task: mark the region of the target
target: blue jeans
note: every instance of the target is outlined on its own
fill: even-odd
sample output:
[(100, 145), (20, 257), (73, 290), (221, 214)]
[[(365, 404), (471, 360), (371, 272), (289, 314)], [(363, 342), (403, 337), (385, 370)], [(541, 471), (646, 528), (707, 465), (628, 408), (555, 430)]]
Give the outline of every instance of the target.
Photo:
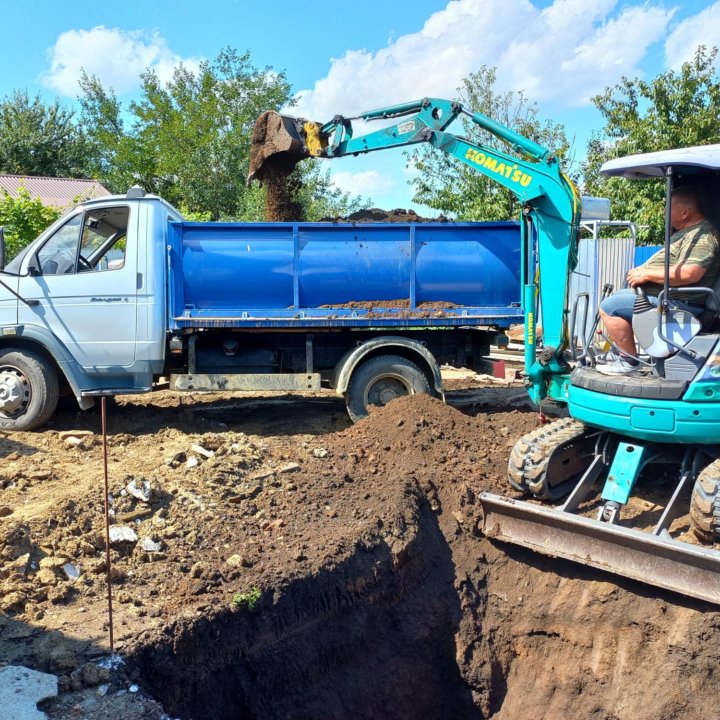
[[(619, 317), (626, 320), (627, 322), (632, 323), (633, 308), (637, 295), (633, 289), (627, 288), (613, 293), (600, 303), (600, 309), (608, 315), (612, 317)], [(692, 305), (671, 299), (672, 306), (687, 311), (698, 317), (704, 310), (704, 306)], [(654, 296), (648, 295), (647, 298), (649, 302), (653, 307), (657, 307), (658, 303), (658, 298)]]

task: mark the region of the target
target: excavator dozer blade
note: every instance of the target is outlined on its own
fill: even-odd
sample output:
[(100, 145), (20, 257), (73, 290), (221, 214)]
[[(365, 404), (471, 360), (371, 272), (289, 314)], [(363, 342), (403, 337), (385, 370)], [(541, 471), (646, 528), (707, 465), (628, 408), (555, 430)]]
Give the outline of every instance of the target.
[(637, 530), (581, 516), (555, 508), (549, 508), (484, 492), (480, 496), (483, 513), (483, 533), (489, 538), (520, 545), (549, 556), (564, 558), (715, 604), (720, 604), (720, 552)]
[(265, 111), (256, 121), (251, 139), (249, 182), (256, 179), (262, 181), (280, 174), (287, 174), (303, 159), (320, 154), (319, 124), (292, 117), (273, 111)]

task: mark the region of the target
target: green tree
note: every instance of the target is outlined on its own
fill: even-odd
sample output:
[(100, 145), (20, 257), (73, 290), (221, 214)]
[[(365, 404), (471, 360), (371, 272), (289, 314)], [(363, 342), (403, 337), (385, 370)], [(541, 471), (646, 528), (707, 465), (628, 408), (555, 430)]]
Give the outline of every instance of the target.
[(617, 219), (634, 220), (640, 224), (640, 242), (659, 243), (663, 241), (665, 188), (663, 182), (631, 182), (618, 178), (607, 178), (599, 174), (600, 167), (607, 160), (632, 154), (705, 144), (717, 143), (720, 136), (720, 85), (714, 66), (718, 50), (700, 46), (691, 62), (684, 63), (679, 72), (667, 71), (649, 81), (623, 78), (621, 82), (592, 99), (605, 121), (604, 129), (591, 138), (583, 170), (585, 191), (589, 194), (611, 198), (612, 216)]
[(95, 173), (114, 190), (122, 192), (135, 182), (192, 212), (210, 212), (213, 219), (240, 217), (244, 214), (245, 199), (254, 200), (245, 183), (248, 171), (250, 137), (255, 120), (265, 109), (276, 109), (290, 102), (290, 87), (284, 75), (267, 68), (259, 70), (252, 65), (249, 54), (225, 48), (213, 62), (203, 62), (196, 73), (181, 65), (176, 69), (172, 80), (164, 84), (151, 69), (143, 75), (140, 100), (130, 103), (125, 121), (123, 109), (113, 90), (106, 90), (97, 78), (84, 76), (81, 82), (83, 94), (81, 98), (82, 116), (91, 145)]
[[(426, 145), (421, 145), (407, 155), (418, 174), (410, 181), (415, 192), (413, 200), (461, 220), (505, 220), (518, 218), (520, 208), (515, 195), (492, 180), (453, 157)], [(463, 80), (458, 99), (468, 109), (481, 113), (550, 149), (557, 157), (564, 158), (570, 147), (563, 125), (539, 118), (537, 106), (528, 102), (522, 92), (497, 93), (495, 89), (496, 68), (484, 66)], [(474, 143), (506, 151), (509, 146), (495, 136), (480, 128), (465, 116), (461, 116), (463, 134)]]
[(60, 177), (84, 177), (86, 172), (84, 136), (74, 120), (74, 113), (64, 108), (57, 100), (49, 105), (44, 104), (38, 96), (31, 100), (26, 91), (17, 90), (0, 102), (0, 172), (12, 174)]
[(311, 222), (331, 218), (343, 218), (359, 210), (369, 206), (369, 201), (362, 198), (345, 193), (333, 185), (329, 170), (323, 172), (322, 164), (309, 160), (301, 164), (296, 171), (302, 174), (298, 199), (304, 209), (304, 219)]
[[(106, 89), (96, 77), (84, 75), (81, 80), (81, 106), (93, 172), (108, 188), (120, 194), (135, 183), (175, 204), (187, 217), (253, 221), (263, 220), (265, 190), (255, 185), (247, 187), (250, 139), (256, 118), (265, 110), (278, 108), (292, 104), (290, 87), (284, 75), (269, 68), (259, 70), (252, 65), (249, 53), (241, 54), (229, 48), (222, 51), (214, 61), (202, 63), (196, 73), (181, 65), (177, 68), (171, 81), (163, 84), (152, 70), (143, 74), (140, 100), (130, 103), (126, 112), (112, 89)], [(305, 217), (311, 219), (350, 212), (359, 207), (360, 202), (333, 188), (328, 177), (311, 163), (303, 163), (294, 176), (302, 183), (301, 198)]]
[(21, 186), (18, 191), (19, 198), (13, 198), (5, 191), (0, 199), (0, 225), (5, 228), (6, 250), (6, 259), (9, 260), (35, 238), (61, 215), (61, 209), (44, 206), (38, 198), (31, 198), (30, 193), (25, 187)]

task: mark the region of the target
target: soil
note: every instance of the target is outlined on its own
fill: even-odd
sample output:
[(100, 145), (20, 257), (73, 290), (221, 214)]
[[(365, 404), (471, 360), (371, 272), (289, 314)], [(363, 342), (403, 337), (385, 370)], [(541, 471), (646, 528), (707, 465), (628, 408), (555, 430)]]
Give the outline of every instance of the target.
[(447, 222), (447, 218), (443, 215), (436, 218), (428, 218), (421, 216), (414, 210), (398, 208), (399, 209), (386, 210), (379, 208), (366, 208), (352, 213), (346, 217), (330, 217), (322, 218), (320, 222), (347, 222), (370, 223), (414, 223), (437, 222)]
[(251, 139), (249, 180), (256, 179), (266, 187), (264, 216), (266, 221), (285, 222), (302, 220), (302, 206), (297, 197), (301, 188), (300, 181), (292, 173), (298, 163), (308, 155), (302, 149), (302, 143), (298, 138), (294, 140), (285, 128), (282, 118), (277, 112), (268, 111), (261, 114), (255, 124)]
[(465, 376), (448, 382), (448, 405), (423, 395), (397, 400), (353, 427), (339, 398), (324, 392), (307, 398), (277, 394), (240, 398), (218, 394), (183, 398), (169, 393), (124, 397), (108, 403), (108, 467), (113, 525), (132, 529), (136, 538), (113, 543), (111, 568), (116, 648), (124, 663), (109, 670), (103, 511), (103, 456), (98, 414), (62, 411), (44, 431), (0, 437), (0, 658), (61, 675), (62, 694), (43, 708), (50, 718), (208, 718), (524, 718), (704, 718), (716, 716), (720, 614), (711, 606), (593, 570), (489, 541), (480, 534), (478, 493), (487, 488), (511, 496), (504, 472), (512, 443), (539, 422), (520, 384)]

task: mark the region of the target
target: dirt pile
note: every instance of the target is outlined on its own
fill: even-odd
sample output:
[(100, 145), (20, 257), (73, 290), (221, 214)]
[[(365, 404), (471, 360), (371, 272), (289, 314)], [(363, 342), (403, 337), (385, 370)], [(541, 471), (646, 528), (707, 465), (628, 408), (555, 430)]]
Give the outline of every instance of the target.
[(442, 215), (436, 218), (428, 218), (421, 216), (414, 210), (398, 208), (399, 209), (386, 210), (378, 208), (365, 208), (350, 214), (346, 217), (326, 217), (319, 220), (322, 222), (346, 222), (369, 223), (413, 223), (436, 222), (448, 222), (447, 218)]
[[(102, 541), (101, 451), (93, 417), (66, 415), (46, 432), (0, 438), (4, 458), (0, 502), (0, 580), (3, 600), (14, 597), (0, 621), (0, 649), (3, 659), (61, 673), (65, 687), (83, 687), (95, 698), (94, 682), (107, 686), (108, 702), (119, 702), (133, 682), (155, 695), (174, 716), (202, 718), (446, 718), (696, 718), (713, 716), (718, 676), (720, 617), (712, 608), (580, 567), (489, 542), (478, 533), (480, 490), (507, 491), (504, 478), (509, 449), (516, 437), (536, 426), (536, 413), (526, 406), (509, 409), (522, 388), (493, 386), (480, 390), (466, 386), (448, 393), (464, 412), (422, 395), (396, 401), (351, 427), (335, 398), (234, 400), (219, 395), (185, 406), (172, 397), (123, 399), (110, 413), (110, 467), (115, 525), (133, 531), (113, 546), (117, 636), (127, 664), (107, 679), (92, 668), (106, 650)], [(52, 718), (74, 717), (64, 696), (53, 711)], [(77, 566), (80, 577), (72, 581), (63, 567)], [(148, 717), (159, 717), (157, 707), (148, 703)]]

